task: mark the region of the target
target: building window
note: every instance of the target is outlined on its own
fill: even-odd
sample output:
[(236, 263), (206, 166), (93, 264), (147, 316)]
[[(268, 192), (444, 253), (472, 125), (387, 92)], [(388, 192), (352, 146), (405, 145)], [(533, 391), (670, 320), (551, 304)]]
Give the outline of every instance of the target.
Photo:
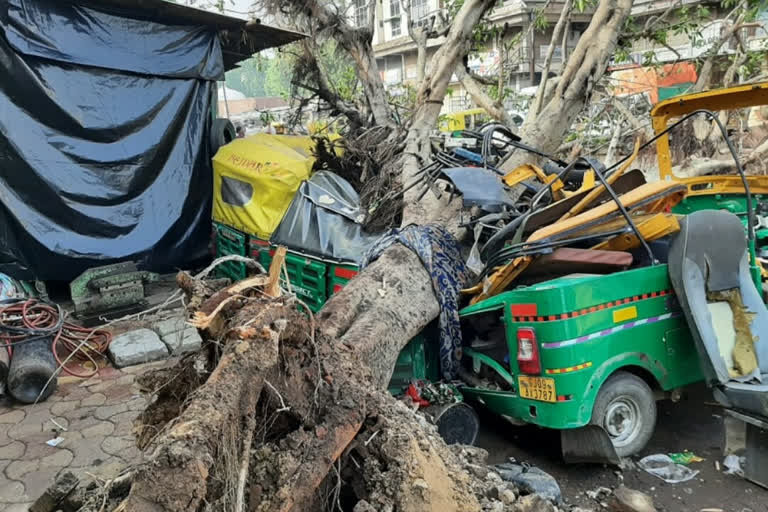
[(400, 16), (400, 0), (390, 0), (390, 17), (395, 18)]
[[(552, 57), (552, 62), (560, 62), (562, 59), (562, 47), (559, 45), (557, 45), (554, 50)], [(541, 59), (545, 59), (547, 54), (549, 50), (549, 45), (540, 45), (539, 58)]]
[(367, 25), (367, 0), (353, 0), (353, 10), (354, 22), (357, 27), (363, 27)]
[(390, 14), (391, 34), (392, 38), (401, 36), (400, 0), (390, 0)]
[(411, 14), (413, 22), (417, 22), (426, 17), (429, 11), (428, 0), (412, 0), (411, 5)]
[(390, 21), (391, 25), (391, 34), (393, 38), (401, 36), (401, 21), (399, 18), (395, 18)]

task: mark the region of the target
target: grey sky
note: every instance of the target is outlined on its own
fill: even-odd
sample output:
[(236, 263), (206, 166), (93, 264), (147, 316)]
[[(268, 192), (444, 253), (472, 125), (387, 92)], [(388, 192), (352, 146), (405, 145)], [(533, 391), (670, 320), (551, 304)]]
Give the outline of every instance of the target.
[(231, 16), (242, 17), (248, 17), (239, 13), (248, 13), (253, 2), (253, 0), (233, 0), (233, 4), (230, 0), (225, 0), (225, 9), (227, 9), (226, 15), (227, 14)]

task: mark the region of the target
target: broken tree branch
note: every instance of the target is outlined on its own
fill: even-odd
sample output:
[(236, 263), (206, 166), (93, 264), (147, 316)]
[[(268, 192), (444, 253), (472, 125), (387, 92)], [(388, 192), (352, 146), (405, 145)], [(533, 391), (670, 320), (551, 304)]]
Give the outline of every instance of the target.
[(470, 95), (475, 103), (486, 111), (489, 115), (503, 124), (514, 132), (515, 130), (515, 124), (513, 119), (505, 109), (501, 101), (495, 101), (484, 91), (482, 87), (466, 69), (464, 63), (460, 63), (456, 68), (455, 73), (459, 81)]

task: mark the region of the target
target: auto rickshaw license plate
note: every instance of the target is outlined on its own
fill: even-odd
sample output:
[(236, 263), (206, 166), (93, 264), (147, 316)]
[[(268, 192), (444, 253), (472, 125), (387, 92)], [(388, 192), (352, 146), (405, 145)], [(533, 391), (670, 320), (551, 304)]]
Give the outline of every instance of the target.
[(556, 402), (556, 389), (554, 379), (538, 377), (519, 376), (519, 395), (523, 398), (547, 402)]

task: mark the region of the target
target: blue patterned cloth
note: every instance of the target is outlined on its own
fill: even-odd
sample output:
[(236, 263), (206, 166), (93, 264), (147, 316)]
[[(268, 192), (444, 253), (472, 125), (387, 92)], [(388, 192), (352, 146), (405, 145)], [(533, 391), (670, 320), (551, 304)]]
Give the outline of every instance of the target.
[(471, 275), (461, 256), (458, 241), (443, 227), (434, 225), (418, 226), (413, 225), (400, 229), (394, 229), (380, 238), (366, 253), (362, 264), (363, 268), (393, 244), (400, 243), (417, 254), (432, 278), (432, 287), (440, 305), (439, 328), (439, 348), (442, 379), (454, 379), (458, 373), (461, 356), (462, 339), (460, 326), (458, 300), (460, 291), (469, 281)]

